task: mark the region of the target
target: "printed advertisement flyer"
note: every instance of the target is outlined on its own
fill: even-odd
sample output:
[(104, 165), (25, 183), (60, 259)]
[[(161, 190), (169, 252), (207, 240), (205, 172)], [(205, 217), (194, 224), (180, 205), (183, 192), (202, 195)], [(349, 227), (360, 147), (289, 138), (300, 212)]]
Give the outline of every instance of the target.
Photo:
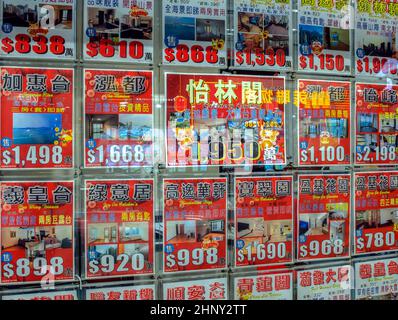
[(210, 1), (190, 0), (162, 0), (163, 20), (163, 51), (162, 55), (163, 64), (168, 65), (179, 65), (205, 67), (216, 67), (221, 68), (227, 66), (227, 20), (227, 0)]
[(398, 86), (389, 84), (356, 83), (356, 123), (355, 127), (356, 143), (356, 155), (355, 160), (358, 165), (381, 165), (396, 164), (398, 157), (398, 127), (396, 123), (398, 119), (398, 98), (397, 96)]
[(2, 300), (40, 300), (44, 301), (51, 300), (64, 300), (62, 301), (71, 300), (78, 300), (77, 293), (76, 291), (71, 291), (71, 290), (66, 291), (48, 292), (43, 292), (27, 294), (6, 295), (2, 296)]
[(382, 172), (367, 172), (354, 174), (355, 180), (355, 253), (357, 254), (398, 250), (398, 171), (384, 171)]
[(350, 0), (298, 0), (298, 71), (321, 74), (349, 75), (351, 72), (351, 48), (350, 25), (350, 20), (353, 19), (351, 11), (352, 9)]
[(84, 3), (83, 49), (84, 59), (87, 61), (102, 61), (132, 63), (152, 64), (153, 60), (153, 56), (154, 0), (85, 0)]
[(350, 265), (345, 265), (343, 266), (335, 266), (324, 268), (308, 269), (297, 272), (297, 300), (351, 300), (351, 286), (352, 278)]
[(264, 0), (260, 1), (244, 0), (234, 0), (234, 15), (233, 19), (234, 33), (234, 67), (256, 70), (288, 71), (292, 69), (293, 58), (292, 25), (292, 0)]
[(0, 57), (24, 59), (64, 59), (71, 60), (75, 58), (76, 54), (76, 40), (75, 36), (76, 32), (76, 0), (2, 0), (0, 7)]
[(299, 166), (329, 166), (350, 164), (351, 158), (350, 119), (351, 91), (350, 86), (350, 82), (311, 80), (305, 80), (301, 79), (298, 81), (299, 93), (299, 109), (298, 124), (299, 144), (298, 148), (299, 152)]
[(394, 0), (355, 0), (355, 52), (356, 75), (365, 76), (371, 76), (397, 78), (398, 50), (398, 46), (396, 40), (396, 30), (398, 26), (398, 3)]
[(112, 167), (138, 167), (151, 166), (153, 162), (153, 86), (152, 71), (126, 71), (87, 69), (84, 71), (85, 85), (85, 134), (85, 167), (95, 168)]
[(293, 300), (293, 272), (279, 272), (277, 273), (269, 273), (261, 275), (236, 277), (234, 280), (234, 300)]
[(73, 69), (20, 68), (14, 67), (1, 67), (1, 108), (0, 112), (1, 120), (0, 137), (1, 141), (0, 150), (0, 169), (46, 169), (55, 168), (64, 169), (73, 167), (73, 111), (74, 105)]
[(273, 177), (235, 177), (235, 266), (267, 265), (293, 262), (293, 176), (275, 176)]
[(269, 165), (282, 165), (286, 163), (285, 144), (285, 82), (283, 77), (231, 76), (233, 75), (187, 74), (166, 73), (166, 97), (167, 165), (173, 167), (238, 165), (254, 165), (258, 164)]
[(198, 270), (224, 269), (227, 265), (227, 237), (226, 233), (227, 223), (227, 178), (212, 178), (202, 177), (204, 178), (178, 179), (164, 179), (163, 183), (164, 195), (163, 229), (163, 272), (167, 273), (174, 272), (184, 272)]
[(355, 298), (358, 300), (398, 300), (398, 261), (397, 257), (392, 259), (384, 259), (361, 262), (357, 262), (354, 266), (355, 270)]
[(343, 258), (350, 256), (350, 192), (351, 176), (348, 174), (326, 174), (322, 175), (299, 175), (298, 178), (297, 232), (297, 261), (308, 261)]
[(211, 279), (191, 280), (176, 282), (163, 282), (163, 300), (228, 300), (228, 283), (227, 278), (209, 278)]
[(75, 238), (74, 233), (74, 185), (73, 181), (57, 182), (41, 182), (37, 181), (23, 182), (7, 182), (3, 181), (0, 186), (1, 192), (1, 283), (5, 284), (28, 283), (47, 281), (73, 281), (75, 272), (74, 255)]
[(136, 286), (127, 286), (107, 287), (92, 289), (86, 289), (86, 300), (120, 301), (121, 300), (155, 300), (155, 285), (138, 285)]
[(154, 224), (153, 179), (141, 180), (85, 180), (86, 197), (85, 202), (85, 226), (86, 278), (104, 278), (151, 274), (154, 272)]

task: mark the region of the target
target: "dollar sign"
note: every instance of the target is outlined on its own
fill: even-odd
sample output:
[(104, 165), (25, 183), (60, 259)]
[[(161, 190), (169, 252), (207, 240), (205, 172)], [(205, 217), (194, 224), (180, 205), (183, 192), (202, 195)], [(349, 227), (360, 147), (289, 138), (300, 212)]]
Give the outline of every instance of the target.
[(3, 274), (6, 278), (10, 278), (14, 275), (13, 266), (12, 264), (7, 264), (3, 266)]
[(167, 261), (166, 265), (168, 265), (166, 266), (170, 268), (173, 267), (175, 264), (174, 255), (168, 255), (166, 259)]
[(307, 67), (306, 58), (305, 56), (300, 56), (300, 66), (303, 70), (304, 69)]
[(11, 40), (11, 39), (7, 37), (7, 38), (2, 39), (2, 46), (3, 44), (2, 49), (3, 51), (8, 54), (14, 51), (13, 44), (13, 40)]
[(3, 164), (5, 165), (9, 165), (11, 162), (10, 151), (4, 151), (3, 154)]
[(175, 60), (174, 51), (175, 50), (171, 48), (167, 48), (166, 50), (165, 48), (165, 57), (166, 61), (171, 62)]
[(358, 72), (362, 72), (363, 70), (363, 64), (361, 60), (358, 60), (357, 63), (357, 68)]
[(236, 54), (236, 63), (240, 65), (242, 65), (244, 61), (243, 59), (243, 55), (242, 51), (238, 51)]
[(98, 47), (99, 47), (97, 43), (95, 43), (91, 42), (87, 44), (87, 49), (86, 53), (91, 57), (96, 57), (98, 54)]
[(98, 272), (99, 271), (98, 262), (99, 261), (93, 260), (89, 262), (90, 272), (94, 274)]

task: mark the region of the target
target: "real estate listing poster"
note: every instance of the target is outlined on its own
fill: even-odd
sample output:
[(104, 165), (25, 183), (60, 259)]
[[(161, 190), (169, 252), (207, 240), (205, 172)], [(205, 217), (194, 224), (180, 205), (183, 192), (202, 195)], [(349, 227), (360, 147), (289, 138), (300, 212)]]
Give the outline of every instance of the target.
[(0, 131), (1, 147), (0, 157), (1, 161), (0, 168), (5, 169), (30, 169), (73, 168), (73, 90), (73, 69), (60, 69), (1, 67), (2, 92), (1, 97), (1, 127)]
[(258, 265), (267, 265), (293, 263), (293, 176), (274, 176), (272, 177), (235, 177), (235, 266), (240, 267)]
[(265, 1), (235, 0), (233, 21), (234, 31), (234, 67), (257, 70), (291, 71), (293, 64), (292, 19), (292, 0), (269, 0)]
[(347, 75), (351, 74), (351, 39), (350, 35), (351, 5), (351, 0), (298, 0), (298, 71), (321, 74)]
[(397, 77), (398, 49), (396, 34), (396, 30), (398, 26), (398, 3), (394, 0), (355, 0), (355, 51), (356, 75), (395, 78)]
[(293, 272), (279, 272), (262, 274), (251, 276), (241, 276), (234, 278), (234, 300), (293, 300)]
[(195, 74), (183, 74), (167, 73), (166, 78), (166, 97), (167, 165), (173, 167), (239, 165), (282, 165), (286, 164), (285, 143), (285, 82), (283, 77), (269, 77)]
[(154, 0), (114, 0), (110, 1), (104, 0), (84, 0), (83, 51), (85, 61), (101, 61), (152, 64), (153, 58)]
[(228, 300), (228, 282), (227, 278), (205, 278), (207, 279), (195, 280), (190, 280), (175, 282), (163, 282), (163, 300)]
[(398, 300), (398, 258), (393, 258), (391, 259), (383, 259), (359, 262), (355, 263), (354, 267), (355, 271), (355, 299), (360, 300)]
[(363, 172), (354, 174), (355, 180), (355, 254), (378, 252), (382, 252), (398, 250), (398, 171), (384, 171), (382, 172)]
[(351, 176), (348, 174), (331, 174), (317, 175), (298, 175), (298, 182), (297, 227), (297, 261), (307, 261), (346, 258), (350, 256), (350, 223), (351, 219), (350, 204), (350, 194)]
[(202, 178), (176, 179), (164, 179), (163, 183), (164, 195), (163, 224), (163, 269), (165, 273), (205, 270), (224, 269), (227, 265), (227, 178), (210, 178), (204, 177)]
[(298, 148), (299, 152), (299, 166), (329, 166), (351, 164), (350, 114), (351, 96), (350, 82), (329, 81), (315, 80), (305, 80), (301, 79), (298, 81), (299, 93), (299, 107), (298, 124), (299, 144)]
[(32, 293), (23, 293), (11, 295), (4, 295), (1, 300), (34, 300), (43, 301), (54, 300), (58, 301), (62, 300), (63, 301), (78, 300), (77, 291), (67, 290), (65, 291), (44, 292)]
[(86, 300), (114, 301), (122, 301), (130, 300), (128, 301), (137, 300), (155, 300), (155, 284), (150, 284), (148, 285), (120, 286), (112, 287), (106, 287), (91, 289), (86, 289)]
[(66, 59), (71, 60), (75, 58), (76, 54), (76, 22), (76, 0), (54, 0), (50, 1), (46, 0), (2, 0), (0, 7), (0, 36), (1, 40), (0, 47), (0, 57), (24, 59)]
[(334, 266), (323, 268), (308, 269), (297, 272), (297, 300), (350, 300), (351, 298), (352, 277), (351, 266), (349, 265), (344, 265), (342, 266)]
[(84, 141), (85, 147), (85, 167), (95, 168), (106, 167), (138, 167), (151, 166), (153, 162), (153, 109), (152, 98), (153, 92), (152, 71), (133, 71), (85, 69), (84, 73), (85, 83), (85, 114), (84, 131), (85, 137)]
[(75, 238), (74, 233), (74, 181), (52, 182), (31, 181), (27, 182), (3, 182), (1, 184), (1, 198), (2, 202), (1, 213), (1, 283), (6, 284), (46, 282), (73, 281), (75, 272), (74, 255)]
[(395, 164), (398, 158), (398, 121), (398, 98), (397, 96), (398, 86), (389, 84), (356, 83), (356, 124), (355, 128), (356, 140), (356, 155), (355, 160), (358, 165), (384, 165)]
[(140, 180), (132, 179), (130, 180), (85, 180), (85, 250), (86, 260), (85, 269), (87, 278), (106, 278), (150, 274), (154, 273), (154, 228), (153, 179)]
[(210, 1), (188, 0), (162, 0), (163, 19), (162, 56), (163, 64), (168, 65), (182, 65), (204, 67), (216, 67), (221, 68), (227, 66), (227, 30), (226, 26), (227, 22), (227, 0)]

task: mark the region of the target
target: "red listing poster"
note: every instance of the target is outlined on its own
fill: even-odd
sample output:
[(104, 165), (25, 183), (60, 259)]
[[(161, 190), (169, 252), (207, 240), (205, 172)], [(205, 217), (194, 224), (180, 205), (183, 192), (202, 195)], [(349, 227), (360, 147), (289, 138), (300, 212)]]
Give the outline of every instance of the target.
[(74, 0), (2, 0), (0, 8), (0, 57), (5, 58), (30, 59), (42, 59), (73, 60), (76, 55), (76, 4), (80, 1)]
[(355, 173), (355, 254), (378, 252), (382, 252), (398, 250), (398, 171), (385, 171), (381, 172), (367, 172)]
[(85, 180), (86, 197), (85, 202), (85, 230), (86, 278), (104, 278), (150, 274), (154, 273), (154, 222), (153, 179), (139, 180)]
[(73, 78), (73, 69), (60, 69), (1, 67), (1, 74), (1, 124), (0, 135), (1, 141), (0, 149), (1, 169), (29, 169), (72, 168), (73, 164)]
[(327, 166), (350, 164), (351, 159), (350, 120), (351, 86), (350, 82), (313, 80), (301, 80), (298, 81), (299, 93), (299, 115), (298, 120), (299, 142), (299, 166)]
[(297, 300), (351, 300), (352, 277), (351, 266), (349, 265), (345, 265), (343, 266), (333, 266), (325, 268), (308, 269), (297, 272)]
[(155, 284), (150, 285), (123, 286), (111, 287), (107, 287), (91, 289), (86, 289), (86, 300), (114, 301), (118, 301), (149, 300), (155, 300)]
[(84, 72), (85, 78), (85, 167), (93, 168), (110, 167), (136, 167), (151, 166), (153, 162), (153, 134), (152, 71), (127, 71), (87, 69)]
[(347, 75), (351, 75), (351, 48), (351, 30), (353, 27), (353, 10), (351, 0), (297, 0), (298, 10), (298, 30), (297, 35), (298, 47), (298, 71), (302, 72), (322, 74)]
[(1, 284), (29, 283), (47, 281), (70, 281), (74, 279), (74, 200), (73, 196), (74, 188), (74, 181), (56, 182), (47, 182), (32, 181), (28, 182), (1, 182), (1, 191)]
[(190, 179), (164, 179), (164, 207), (163, 224), (164, 244), (163, 269), (164, 273), (203, 270), (224, 269), (227, 265), (227, 240), (226, 236), (227, 208), (227, 178), (194, 178)]
[(153, 48), (154, 10), (155, 0), (84, 0), (83, 49), (84, 60), (97, 62), (100, 61), (112, 62), (151, 64), (153, 61)]
[(355, 300), (397, 300), (398, 292), (398, 258), (393, 258), (391, 259), (382, 259), (356, 262), (354, 265), (355, 273)]
[(284, 272), (269, 273), (249, 276), (242, 276), (234, 278), (234, 300), (293, 300), (293, 272), (288, 271)]
[(235, 265), (239, 267), (257, 265), (265, 265), (287, 263), (293, 262), (293, 191), (292, 186), (293, 180), (293, 176), (276, 176), (272, 177), (235, 177), (235, 258), (236, 256)]
[(162, 3), (162, 60), (164, 65), (171, 65), (226, 68), (228, 63), (227, 36), (227, 0), (208, 1), (194, 0), (163, 0)]
[(298, 180), (298, 188), (297, 245), (297, 261), (303, 261), (333, 259), (348, 257), (350, 256), (350, 192), (351, 176), (347, 174), (323, 175), (299, 175)]
[(286, 164), (285, 145), (285, 82), (283, 77), (270, 77), (192, 74), (179, 74), (167, 73), (166, 78), (166, 93), (167, 97), (166, 114), (167, 146), (167, 165), (172, 167), (205, 165), (210, 166), (237, 165), (282, 165)]
[(398, 157), (398, 139), (398, 127), (396, 123), (398, 119), (398, 98), (397, 96), (398, 86), (389, 84), (356, 83), (356, 124), (355, 128), (356, 142), (356, 155), (355, 160), (356, 164), (367, 165), (381, 165), (396, 164)]
[(45, 292), (31, 293), (27, 294), (21, 293), (23, 294), (9, 295), (4, 295), (1, 300), (27, 300), (48, 301), (52, 300), (59, 301), (63, 301), (78, 300), (77, 291), (67, 290), (67, 291)]
[(195, 280), (190, 280), (175, 282), (163, 282), (163, 300), (201, 300), (199, 301), (208, 300), (228, 300), (228, 283), (227, 278), (205, 278), (207, 279)]

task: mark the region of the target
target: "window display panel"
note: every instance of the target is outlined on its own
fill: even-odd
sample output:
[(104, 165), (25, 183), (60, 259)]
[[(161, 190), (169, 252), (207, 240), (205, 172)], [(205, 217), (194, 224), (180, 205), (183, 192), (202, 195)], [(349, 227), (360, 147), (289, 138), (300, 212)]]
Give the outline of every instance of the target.
[(393, 0), (355, 0), (355, 7), (355, 74), (359, 76), (367, 76), (397, 78), (398, 48), (396, 40), (396, 31), (398, 24), (397, 18), (398, 14), (398, 3)]
[(352, 274), (350, 265), (344, 265), (342, 266), (337, 266), (322, 268), (308, 269), (297, 272), (297, 300), (351, 300), (351, 288)]
[(28, 295), (27, 293), (23, 293), (12, 295), (3, 295), (1, 300), (29, 300), (46, 301), (53, 300), (58, 301), (63, 300), (61, 301), (79, 300), (77, 291), (74, 291), (69, 290), (65, 291), (45, 292), (30, 293)]
[(348, 174), (341, 174), (337, 175), (326, 174), (320, 175), (315, 174), (311, 175), (298, 175), (297, 223), (297, 261), (306, 261), (325, 260), (347, 258), (350, 256), (350, 251), (351, 197), (351, 176)]
[(286, 161), (285, 140), (285, 79), (281, 77), (268, 77), (200, 74), (186, 74), (166, 73), (166, 90), (167, 100), (166, 104), (167, 160), (167, 166), (172, 167), (213, 166), (232, 165), (230, 166), (259, 164), (268, 165), (284, 165)]
[(398, 86), (389, 84), (363, 83), (356, 83), (356, 102), (355, 107), (356, 115), (355, 119), (356, 123), (355, 128), (356, 142), (356, 146), (355, 150), (356, 154), (355, 163), (359, 165), (387, 165), (396, 163), (398, 148), (398, 116), (397, 112), (398, 102), (397, 94)]
[(299, 135), (298, 145), (299, 159), (299, 166), (319, 166), (326, 165), (333, 166), (351, 164), (351, 138), (350, 134), (351, 130), (350, 118), (351, 94), (351, 86), (350, 82), (311, 80), (300, 79), (298, 82), (299, 108), (298, 122), (297, 126)]
[(351, 74), (351, 39), (350, 22), (352, 9), (350, 0), (298, 0), (298, 71), (323, 74), (347, 75)]
[(163, 21), (162, 40), (162, 62), (166, 65), (179, 65), (203, 67), (227, 67), (227, 0), (210, 1), (188, 0), (162, 0), (162, 17)]
[(293, 181), (293, 177), (289, 176), (276, 176), (274, 177), (235, 177), (235, 184), (235, 265), (241, 267), (246, 266), (284, 264), (293, 262), (293, 190), (292, 185)]
[(42, 59), (73, 60), (76, 55), (76, 0), (41, 0), (3, 0), (0, 6), (0, 36), (1, 40), (0, 47), (0, 57), (6, 58), (29, 59)]
[(132, 286), (124, 286), (110, 287), (106, 287), (91, 289), (87, 289), (85, 294), (86, 300), (112, 301), (140, 300), (154, 300), (156, 296), (155, 295), (155, 285), (136, 285)]
[(153, 165), (153, 95), (153, 80), (151, 71), (125, 71), (90, 69), (85, 69), (84, 73), (85, 85), (84, 123), (85, 167), (93, 168), (116, 167), (144, 167)]
[(84, 34), (83, 53), (84, 60), (89, 61), (102, 61), (132, 63), (152, 64), (153, 60), (153, 41), (154, 19), (153, 15), (154, 5), (154, 0), (114, 0), (110, 1), (104, 0), (86, 0), (84, 3), (84, 23), (83, 30)]
[(85, 180), (85, 251), (86, 259), (85, 270), (87, 278), (104, 278), (151, 274), (154, 272), (154, 222), (153, 179), (135, 180)]
[(74, 280), (75, 270), (74, 252), (75, 248), (74, 221), (74, 181), (46, 182), (37, 181), (21, 182), (10, 182), (2, 181), (1, 186), (1, 198), (2, 202), (1, 219), (1, 284), (15, 284), (40, 282), (47, 280), (51, 282), (68, 281)]
[(227, 278), (206, 278), (208, 279), (195, 280), (191, 280), (172, 282), (163, 282), (163, 300), (228, 300), (228, 283)]
[(268, 273), (255, 275), (239, 276), (234, 278), (234, 300), (293, 300), (293, 272), (288, 271), (286, 272), (282, 272)]
[(355, 270), (355, 298), (358, 300), (397, 300), (398, 294), (398, 258), (393, 258), (391, 259), (383, 259), (368, 261), (356, 262), (354, 266)]
[(74, 102), (74, 69), (56, 69), (16, 67), (1, 67), (2, 92), (1, 97), (1, 121), (0, 134), (1, 142), (0, 169), (62, 169), (73, 168), (74, 162), (74, 122), (73, 118)]
[(292, 23), (292, 1), (288, 0), (284, 0), (262, 1), (254, 2), (250, 0), (234, 0), (234, 23), (234, 67), (255, 70), (289, 71), (293, 68)]
[(163, 273), (185, 272), (189, 271), (223, 269), (227, 267), (227, 178), (192, 178), (190, 179), (164, 179), (163, 183), (164, 197), (163, 222), (163, 265)]
[(388, 171), (378, 172), (367, 172), (355, 173), (355, 254), (360, 254), (378, 252), (384, 252), (398, 250), (398, 213), (397, 209), (398, 205), (398, 172), (394, 171)]

